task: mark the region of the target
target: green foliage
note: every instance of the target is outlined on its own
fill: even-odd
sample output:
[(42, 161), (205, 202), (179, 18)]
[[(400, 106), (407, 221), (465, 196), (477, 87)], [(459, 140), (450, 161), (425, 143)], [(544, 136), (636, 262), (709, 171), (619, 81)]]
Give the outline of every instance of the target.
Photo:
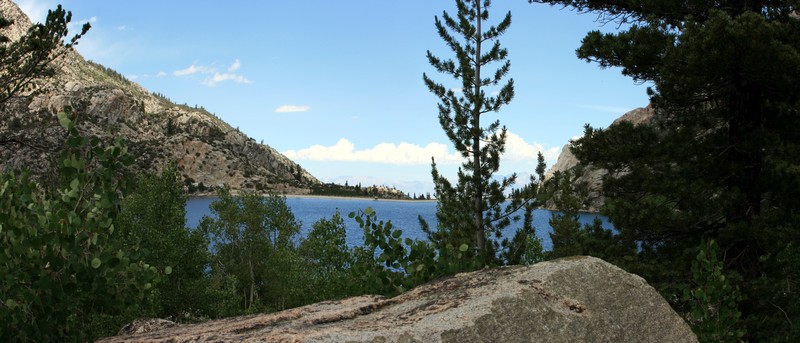
[[(323, 184), (317, 184), (311, 185), (311, 194), (314, 195), (330, 196), (353, 197), (371, 197), (385, 199), (407, 199), (408, 197), (397, 189), (374, 185), (373, 186), (363, 187), (359, 184), (355, 186), (342, 185), (331, 183)], [(297, 180), (301, 180), (301, 174), (299, 169), (297, 172)]]
[(345, 185), (340, 185), (332, 183), (325, 184), (321, 183), (311, 186), (311, 194), (315, 195), (332, 196), (357, 197), (362, 197), (371, 195), (364, 189), (362, 191), (361, 186), (357, 187)]
[[(224, 297), (232, 298), (235, 294), (220, 292), (222, 288), (215, 288), (206, 270), (210, 264), (210, 257), (208, 251), (209, 239), (202, 230), (193, 230), (186, 228), (186, 197), (180, 175), (175, 165), (171, 164), (158, 175), (145, 175), (138, 178), (134, 192), (123, 200), (121, 213), (118, 222), (118, 228), (128, 244), (142, 247), (142, 252), (149, 260), (171, 272), (167, 282), (159, 284), (148, 308), (143, 308), (138, 317), (150, 316), (181, 321), (194, 321), (206, 318), (215, 318), (232, 311), (216, 305), (226, 303)], [(132, 318), (125, 318), (123, 322), (129, 322)]]
[(298, 252), (306, 261), (311, 279), (308, 284), (310, 298), (308, 302), (342, 298), (353, 294), (354, 285), (350, 281), (350, 272), (353, 261), (352, 253), (345, 240), (346, 232), (343, 219), (338, 211), (329, 219), (323, 218), (314, 223), (308, 236), (301, 241)]
[(537, 263), (542, 262), (548, 259), (547, 253), (545, 252), (542, 244), (542, 240), (534, 233), (525, 235), (525, 247), (519, 259), (519, 264), (526, 265), (532, 265)]
[(368, 293), (396, 295), (403, 292), (408, 287), (405, 275), (405, 267), (409, 264), (408, 253), (401, 239), (402, 231), (394, 229), (391, 221), (385, 223), (377, 219), (377, 213), (370, 207), (362, 211), (349, 213), (348, 217), (354, 219), (362, 229), (364, 234), (364, 246), (354, 247), (354, 253), (355, 259), (353, 268), (361, 283), (360, 287)]
[(296, 251), (295, 242), (300, 229), (300, 225), (286, 204), (285, 198), (275, 195), (265, 197), (256, 193), (246, 192), (234, 197), (227, 186), (218, 191), (219, 199), (211, 204), (210, 208), (216, 218), (204, 217), (200, 225), (201, 230), (210, 234), (214, 254), (212, 266), (213, 273), (219, 278), (235, 277), (237, 281), (237, 293), (241, 295), (243, 301), (240, 308), (245, 311), (278, 310), (296, 306), (302, 302), (295, 287), (304, 277), (301, 260)]
[(582, 206), (583, 200), (588, 196), (588, 189), (585, 184), (575, 187), (575, 183), (576, 173), (568, 171), (566, 172), (556, 172), (548, 182), (547, 188), (552, 193), (550, 197), (558, 211), (552, 213), (549, 223), (553, 230), (550, 234), (553, 246), (550, 256), (554, 258), (584, 254), (583, 242), (585, 238), (578, 219), (579, 212)]
[[(378, 220), (377, 213), (370, 207), (362, 211), (349, 213), (349, 217), (354, 219), (364, 231), (364, 244), (354, 248), (353, 272), (360, 283), (360, 287), (363, 293), (370, 294), (382, 294), (388, 296), (396, 295), (401, 293), (438, 276), (442, 275), (435, 250), (426, 242), (402, 238), (402, 230), (396, 229), (390, 221), (386, 222)], [(467, 249), (465, 245), (457, 255), (461, 256)]]
[[(65, 39), (68, 35), (68, 28), (72, 16), (71, 12), (64, 10), (60, 5), (54, 10), (49, 11), (45, 23), (38, 23), (31, 26), (19, 40), (11, 41), (6, 35), (0, 35), (0, 104), (4, 103), (16, 94), (20, 92), (33, 90), (37, 87), (36, 82), (44, 77), (48, 77), (54, 75), (54, 70), (49, 64), (70, 49), (90, 29), (90, 24), (86, 23), (81, 27), (81, 32), (65, 42)], [(14, 23), (0, 15), (0, 29), (8, 27)]]
[(718, 258), (719, 253), (717, 244), (713, 240), (706, 242), (702, 242), (697, 255), (692, 264), (693, 286), (684, 290), (683, 300), (689, 302), (689, 314), (688, 321), (701, 342), (738, 342), (745, 333), (740, 321), (741, 313), (737, 308), (737, 304), (744, 299), (737, 284), (741, 281), (725, 270), (722, 263)]
[(48, 189), (30, 181), (25, 173), (19, 175), (12, 173), (0, 175), (0, 239), (3, 248), (0, 254), (0, 292), (3, 298), (0, 305), (0, 339), (4, 341), (14, 340), (53, 341), (90, 339), (91, 326), (101, 317), (118, 315), (136, 308), (160, 278), (157, 268), (141, 260), (142, 253), (134, 247), (126, 246), (115, 231), (115, 223), (120, 195), (125, 189), (126, 180), (119, 172), (131, 161), (121, 140), (106, 145), (95, 138), (81, 137), (67, 113), (61, 112), (58, 120), (68, 131), (61, 167), (62, 183), (58, 189)]
[[(434, 161), (432, 165), (432, 173), (438, 205), (437, 210), (438, 227), (434, 231), (423, 223), (423, 228), (442, 258), (448, 258), (451, 247), (467, 244), (467, 259), (478, 257), (482, 263), (477, 265), (493, 265), (501, 262), (497, 252), (501, 249), (499, 239), (501, 230), (520, 219), (513, 214), (522, 208), (527, 216), (532, 209), (532, 204), (536, 191), (536, 179), (518, 191), (513, 192), (510, 204), (506, 205), (506, 190), (516, 182), (516, 175), (497, 180), (492, 177), (499, 169), (500, 155), (504, 152), (507, 130), (496, 120), (485, 126), (485, 116), (498, 111), (512, 100), (514, 95), (513, 78), (497, 89), (496, 96), (487, 96), (486, 88), (495, 87), (506, 77), (510, 68), (507, 50), (501, 47), (498, 38), (510, 27), (511, 19), (510, 11), (496, 26), (485, 27), (489, 14), (490, 1), (470, 1), (456, 0), (458, 12), (455, 18), (444, 12), (441, 20), (437, 17), (435, 23), (439, 36), (455, 54), (455, 59), (440, 59), (428, 51), (427, 59), (434, 68), (460, 82), (456, 87), (448, 87), (434, 81), (424, 74), (423, 79), (429, 90), (439, 98), (439, 121), (448, 137), (465, 160), (458, 173), (458, 182), (454, 184), (439, 174)], [(518, 259), (520, 249), (512, 247), (514, 242), (502, 242), (505, 258)], [(499, 64), (498, 69), (486, 76), (486, 65)], [(529, 221), (524, 221), (521, 230), (530, 232)], [(520, 237), (516, 246), (526, 245), (527, 240)], [(460, 88), (462, 92), (456, 92), (453, 88)]]

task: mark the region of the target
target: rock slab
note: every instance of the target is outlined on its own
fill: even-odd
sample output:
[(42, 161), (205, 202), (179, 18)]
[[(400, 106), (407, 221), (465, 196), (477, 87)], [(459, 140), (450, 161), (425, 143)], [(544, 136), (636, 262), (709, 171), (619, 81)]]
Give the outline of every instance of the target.
[(390, 299), (378, 296), (362, 296), (336, 301), (328, 301), (276, 313), (237, 317), (190, 325), (154, 325), (153, 331), (126, 328), (131, 334), (107, 338), (103, 342), (192, 342), (203, 341), (226, 342), (698, 342), (690, 328), (659, 294), (641, 278), (597, 258), (581, 256), (555, 260), (526, 267), (518, 266), (489, 269), (462, 274), (432, 282)]

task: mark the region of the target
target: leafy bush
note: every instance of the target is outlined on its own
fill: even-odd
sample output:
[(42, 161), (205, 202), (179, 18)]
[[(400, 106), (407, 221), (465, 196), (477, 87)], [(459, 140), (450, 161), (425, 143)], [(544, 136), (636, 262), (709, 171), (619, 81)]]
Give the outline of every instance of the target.
[(697, 256), (692, 263), (693, 286), (684, 288), (683, 299), (689, 303), (688, 321), (701, 342), (737, 342), (744, 335), (745, 331), (741, 326), (741, 314), (736, 305), (744, 299), (742, 294), (738, 287), (736, 275), (724, 270), (722, 262), (718, 259), (719, 248), (714, 240), (701, 243)]
[(241, 311), (250, 312), (280, 310), (298, 305), (303, 302), (296, 287), (301, 281), (304, 275), (295, 245), (300, 228), (300, 224), (286, 204), (285, 198), (275, 195), (266, 197), (252, 192), (245, 192), (234, 198), (227, 186), (218, 191), (219, 199), (211, 204), (211, 210), (216, 218), (204, 217), (199, 225), (201, 229), (210, 235), (213, 252), (211, 269), (215, 276), (221, 280), (233, 277), (236, 281), (236, 292), (242, 296)]
[(131, 162), (121, 141), (106, 145), (94, 138), (81, 137), (67, 113), (63, 112), (58, 115), (61, 125), (69, 131), (62, 159), (61, 170), (62, 183), (58, 189), (48, 189), (30, 180), (26, 173), (7, 173), (0, 176), (0, 238), (3, 248), (0, 252), (0, 325), (0, 340), (62, 341), (66, 338), (85, 341), (92, 325), (101, 317), (117, 315), (136, 308), (160, 278), (156, 268), (144, 262), (135, 246), (125, 247), (115, 229), (115, 223), (121, 191), (125, 189), (126, 179), (120, 176), (120, 170)]
[(309, 303), (325, 300), (342, 298), (359, 293), (359, 288), (351, 281), (352, 275), (353, 253), (346, 243), (346, 232), (344, 222), (338, 211), (330, 219), (322, 218), (313, 224), (311, 232), (300, 243), (298, 252), (305, 261), (310, 282), (305, 284)]
[(362, 293), (379, 294), (390, 296), (399, 294), (438, 277), (452, 275), (464, 269), (465, 265), (475, 266), (478, 260), (468, 253), (469, 247), (466, 243), (456, 247), (449, 245), (438, 251), (429, 241), (402, 239), (402, 230), (396, 229), (390, 221), (386, 222), (378, 220), (377, 213), (370, 207), (362, 211), (350, 213), (349, 217), (354, 219), (364, 231), (364, 244), (354, 249), (353, 274), (360, 284)]
[(208, 250), (209, 238), (202, 230), (194, 230), (186, 227), (186, 197), (180, 175), (175, 165), (171, 164), (158, 175), (143, 175), (138, 178), (134, 192), (123, 200), (118, 226), (128, 243), (141, 247), (148, 259), (153, 261), (161, 267), (170, 267), (173, 272), (169, 277), (169, 282), (158, 285), (149, 306), (136, 316), (141, 317), (149, 316), (189, 322), (219, 317), (231, 312), (229, 308), (218, 305), (227, 303), (225, 298), (235, 298), (234, 292), (224, 292), (232, 282), (228, 281), (216, 285), (207, 271), (211, 260)]

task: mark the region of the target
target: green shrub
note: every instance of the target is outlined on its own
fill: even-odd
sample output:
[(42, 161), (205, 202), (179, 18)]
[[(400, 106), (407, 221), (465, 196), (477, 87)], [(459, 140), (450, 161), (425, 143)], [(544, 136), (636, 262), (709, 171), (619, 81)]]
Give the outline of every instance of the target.
[(745, 333), (741, 320), (741, 313), (736, 306), (744, 298), (737, 284), (737, 275), (724, 270), (722, 262), (718, 259), (719, 248), (714, 240), (709, 241), (701, 243), (698, 253), (691, 267), (693, 278), (693, 286), (685, 288), (683, 297), (689, 304), (688, 321), (701, 342), (737, 342)]
[(353, 262), (352, 252), (346, 243), (346, 231), (344, 221), (338, 211), (330, 219), (322, 218), (313, 224), (311, 232), (301, 241), (298, 252), (305, 261), (308, 275), (311, 280), (306, 285), (309, 303), (325, 300), (338, 299), (359, 293), (357, 287), (351, 280), (352, 276), (351, 269)]
[[(370, 207), (362, 211), (349, 213), (349, 217), (354, 219), (364, 231), (364, 242), (362, 246), (354, 248), (355, 261), (353, 267), (353, 272), (360, 285), (362, 293), (381, 294), (388, 296), (399, 294), (441, 275), (448, 275), (445, 269), (446, 265), (440, 265), (440, 259), (432, 245), (425, 241), (402, 239), (402, 230), (396, 229), (390, 221), (386, 222), (378, 220), (377, 213)], [(467, 248), (464, 244), (459, 250), (453, 252), (458, 258), (462, 257)]]
[(300, 225), (286, 203), (285, 198), (275, 195), (266, 197), (252, 192), (245, 192), (236, 197), (232, 195), (229, 188), (225, 185), (218, 193), (219, 199), (211, 204), (211, 210), (216, 218), (204, 217), (199, 225), (201, 229), (210, 235), (214, 251), (211, 267), (215, 277), (222, 279), (236, 277), (236, 293), (241, 296), (240, 311), (253, 312), (280, 310), (302, 304), (304, 299), (297, 293), (297, 285), (303, 280), (304, 272), (300, 265), (302, 260), (297, 256), (295, 243), (300, 229)]
[(120, 176), (121, 169), (130, 162), (125, 146), (119, 140), (109, 145), (102, 144), (98, 139), (81, 137), (67, 113), (58, 114), (60, 122), (69, 132), (61, 165), (62, 183), (58, 189), (48, 189), (30, 180), (25, 172), (18, 174), (13, 172), (0, 175), (0, 240), (3, 248), (0, 252), (0, 341), (18, 340), (45, 341), (82, 340), (90, 339), (91, 328), (100, 318), (117, 315), (136, 308), (159, 278), (156, 268), (144, 262), (135, 246), (126, 249), (115, 229), (115, 224), (121, 192), (125, 189), (126, 178)]

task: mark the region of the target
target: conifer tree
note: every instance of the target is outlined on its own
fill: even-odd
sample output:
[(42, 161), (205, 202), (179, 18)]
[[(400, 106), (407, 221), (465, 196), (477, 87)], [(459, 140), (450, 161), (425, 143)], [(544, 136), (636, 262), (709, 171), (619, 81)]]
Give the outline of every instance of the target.
[[(46, 22), (32, 25), (25, 33), (15, 40), (0, 32), (0, 109), (4, 108), (6, 102), (22, 93), (26, 93), (36, 90), (39, 82), (46, 80), (56, 72), (51, 63), (70, 50), (91, 27), (89, 23), (85, 23), (81, 28), (80, 32), (67, 40), (72, 13), (58, 5), (57, 9), (48, 11)], [(34, 143), (19, 137), (12, 132), (0, 132), (0, 146), (13, 145), (30, 145)], [(0, 14), (0, 31), (4, 31), (16, 23)]]
[[(656, 114), (651, 125), (618, 124), (603, 130), (589, 127), (573, 151), (580, 160), (610, 171), (603, 184), (607, 202), (604, 210), (619, 232), (613, 238), (624, 244), (635, 244), (639, 249), (619, 255), (602, 256), (646, 278), (682, 312), (704, 313), (675, 297), (693, 276), (689, 271), (699, 252), (719, 255), (722, 277), (714, 280), (732, 285), (717, 285), (722, 289), (741, 287), (743, 297), (734, 302), (743, 322), (720, 323), (719, 329), (737, 333), (731, 340), (767, 341), (778, 340), (796, 341), (800, 336), (800, 294), (796, 291), (800, 283), (800, 229), (800, 200), (800, 136), (797, 132), (800, 119), (800, 24), (797, 1), (754, 1), (678, 2), (659, 0), (631, 1), (593, 0), (546, 0), (550, 3), (574, 7), (580, 11), (599, 13), (601, 21), (633, 24), (618, 33), (589, 32), (577, 51), (578, 57), (605, 67), (621, 67), (623, 73), (640, 82), (652, 82), (649, 92)], [(719, 306), (714, 306), (718, 318), (691, 316), (704, 325), (724, 317)], [(719, 248), (703, 252), (707, 241), (715, 241)], [(694, 275), (702, 279), (711, 275)]]
[[(69, 25), (72, 17), (72, 13), (63, 9), (60, 4), (56, 9), (49, 11), (45, 23), (37, 23), (32, 26), (18, 39), (13, 41), (4, 34), (0, 34), (0, 106), (20, 92), (35, 88), (34, 82), (42, 78), (52, 76), (54, 72), (51, 62), (61, 56), (74, 46), (78, 41), (90, 28), (89, 22), (82, 25), (80, 32), (67, 40)], [(0, 15), (0, 29), (5, 29), (11, 26), (14, 22)]]
[[(499, 179), (493, 178), (500, 165), (500, 156), (504, 152), (507, 133), (506, 128), (500, 126), (499, 120), (490, 121), (488, 125), (486, 116), (497, 112), (512, 100), (514, 93), (513, 79), (509, 79), (499, 86), (510, 70), (507, 50), (500, 45), (499, 38), (511, 25), (511, 12), (507, 13), (496, 26), (488, 26), (490, 0), (456, 0), (457, 14), (455, 18), (444, 11), (441, 18), (436, 17), (435, 24), (438, 34), (455, 55), (455, 59), (442, 59), (427, 51), (428, 62), (439, 72), (450, 76), (461, 83), (452, 88), (434, 81), (424, 73), (423, 78), (428, 89), (439, 98), (439, 122), (448, 137), (465, 160), (458, 172), (458, 182), (454, 185), (439, 174), (434, 160), (432, 164), (432, 172), (438, 204), (437, 215), (439, 226), (435, 233), (423, 225), (430, 239), (440, 250), (449, 245), (458, 247), (466, 243), (476, 255), (482, 257), (484, 263), (490, 263), (495, 257), (501, 230), (509, 225), (515, 211), (531, 204), (532, 188), (528, 186), (519, 192), (510, 206), (504, 206), (506, 191), (516, 180), (516, 175)], [(499, 87), (495, 96), (487, 95), (489, 87)], [(485, 70), (493, 65), (499, 66), (491, 72)], [(531, 231), (529, 220), (524, 227)]]

